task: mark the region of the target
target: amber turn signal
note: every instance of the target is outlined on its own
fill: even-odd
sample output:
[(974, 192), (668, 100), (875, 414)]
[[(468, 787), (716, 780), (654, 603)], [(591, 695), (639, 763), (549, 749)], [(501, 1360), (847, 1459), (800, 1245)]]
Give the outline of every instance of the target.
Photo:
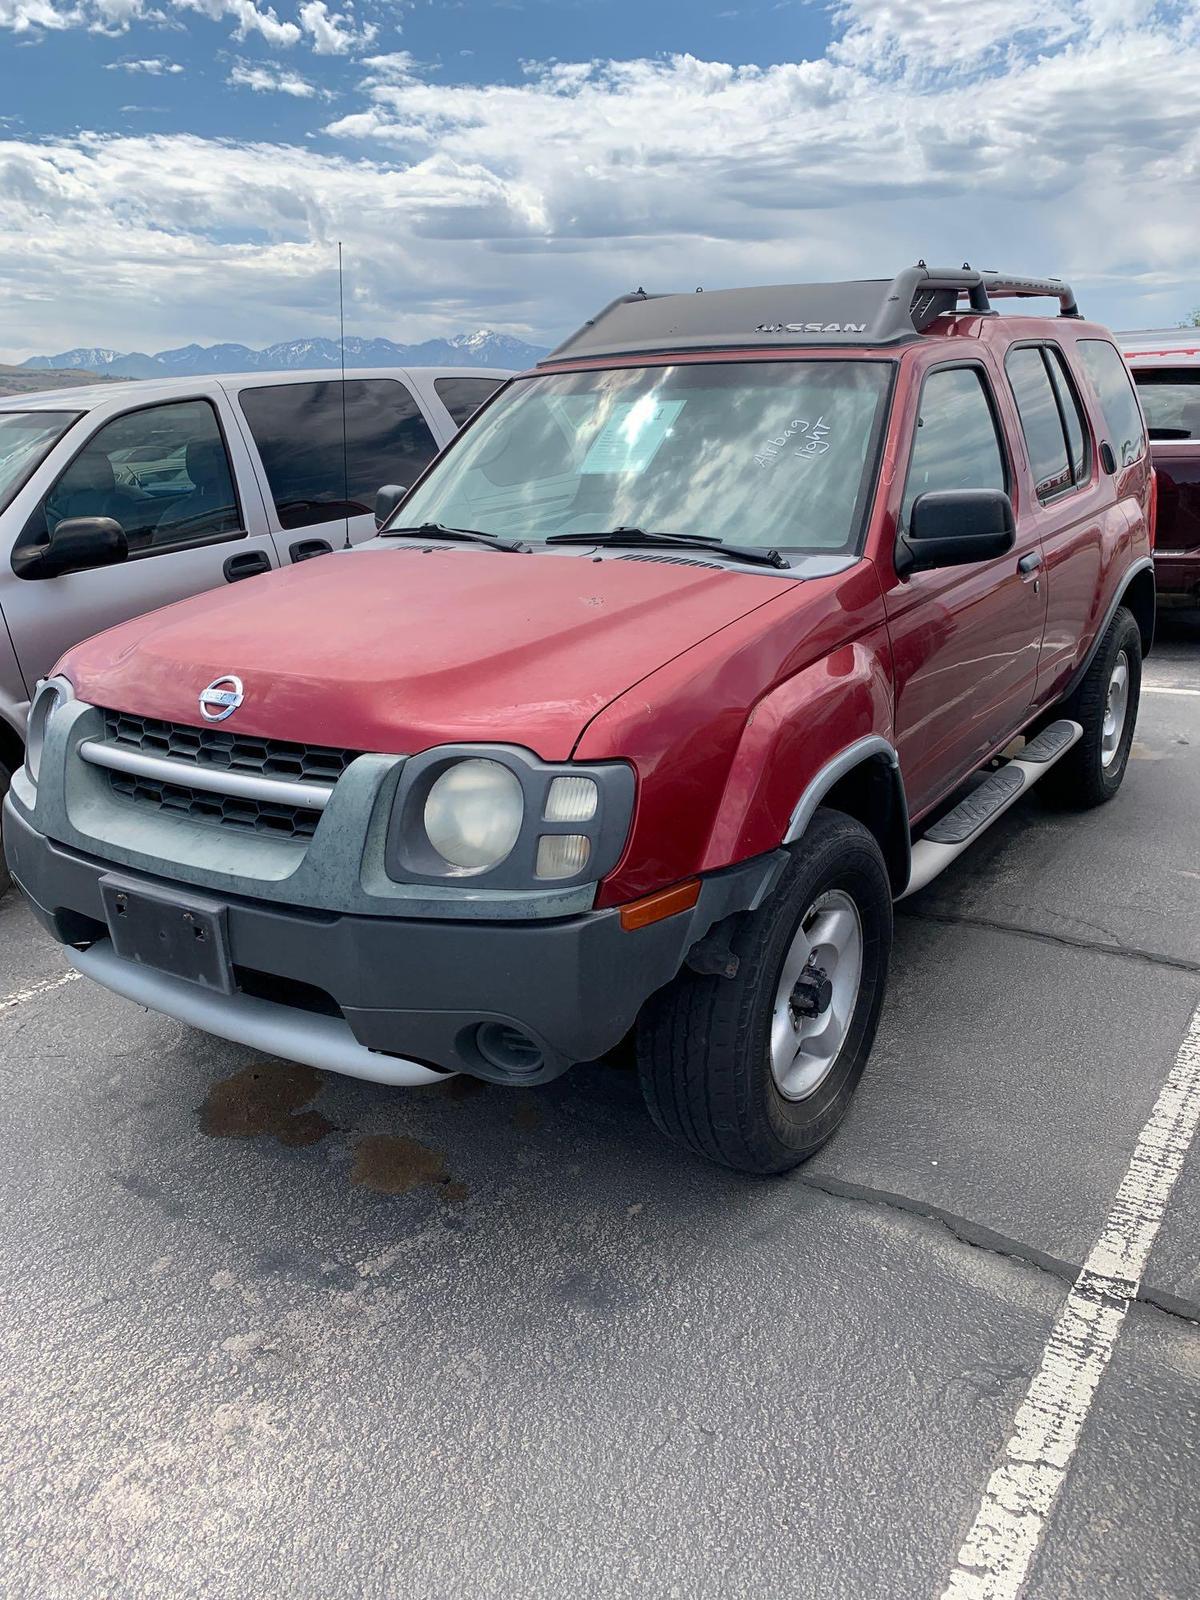
[(657, 922), (695, 905), (699, 896), (701, 884), (697, 878), (628, 903), (620, 909), (620, 921), (623, 931), (634, 931)]

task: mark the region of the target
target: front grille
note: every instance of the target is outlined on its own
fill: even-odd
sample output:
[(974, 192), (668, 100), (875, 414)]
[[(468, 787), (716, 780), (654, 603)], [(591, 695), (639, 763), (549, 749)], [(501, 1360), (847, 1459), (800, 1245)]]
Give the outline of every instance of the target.
[(224, 795), (165, 782), (145, 776), (109, 770), (108, 777), (113, 794), (123, 799), (198, 821), (291, 839), (311, 840), (322, 813), (305, 807)]
[(192, 727), (114, 711), (104, 711), (106, 741), (147, 754), (194, 762), (200, 765), (250, 773), (258, 776), (333, 784), (359, 752), (265, 738), (216, 727)]
[[(359, 752), (272, 739), (221, 728), (181, 725), (116, 711), (104, 711), (105, 745), (194, 765), (197, 769), (219, 770), (289, 782), (329, 785), (334, 784)], [(313, 837), (322, 812), (311, 807), (282, 801), (228, 795), (143, 773), (106, 769), (111, 792), (119, 799), (198, 822), (303, 842)]]

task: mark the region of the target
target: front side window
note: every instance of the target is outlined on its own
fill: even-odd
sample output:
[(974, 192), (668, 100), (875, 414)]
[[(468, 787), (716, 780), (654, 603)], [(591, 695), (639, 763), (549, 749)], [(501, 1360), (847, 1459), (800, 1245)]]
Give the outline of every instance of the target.
[(1137, 461), (1144, 452), (1145, 442), (1141, 416), (1128, 369), (1115, 347), (1106, 340), (1079, 340), (1076, 348), (1099, 397), (1109, 432), (1109, 441), (1120, 467), (1125, 467)]
[(492, 378), (454, 376), (435, 379), (435, 391), (459, 429), (505, 380)]
[(1136, 372), (1137, 385), (1151, 440), (1170, 441), (1200, 441), (1200, 365), (1195, 367), (1175, 369), (1147, 369)]
[(959, 489), (1007, 489), (1006, 470), (995, 419), (982, 372), (974, 367), (934, 370), (924, 383), (901, 512), (901, 527), (907, 531), (914, 501), (923, 493)]
[(4, 510), (33, 472), (74, 421), (80, 416), (80, 412), (15, 411), (0, 413), (0, 510)]
[(22, 533), (22, 547), (42, 545), (61, 520), (100, 516), (116, 520), (125, 533), (131, 554), (241, 534), (243, 529), (228, 456), (213, 407), (203, 399), (147, 407), (120, 416), (101, 426), (56, 481)]
[(797, 360), (776, 362), (708, 362), (538, 375), (512, 383), (447, 453), (399, 514), (406, 527), (432, 521), (535, 542), (558, 533), (589, 534), (635, 527), (648, 532), (709, 536), (729, 543), (808, 552), (844, 552), (858, 548), (893, 364), (882, 361)]
[(1051, 498), (1072, 485), (1072, 474), (1058, 401), (1040, 347), (1026, 347), (1012, 349), (1006, 358), (1005, 367), (1015, 398), (1038, 498), (1044, 500)]
[(403, 382), (390, 379), (345, 381), (333, 380), (243, 388), (238, 398), (259, 450), (281, 526), (286, 530), (372, 512), (378, 490), (388, 484), (410, 485), (437, 453), (437, 445), (417, 403)]

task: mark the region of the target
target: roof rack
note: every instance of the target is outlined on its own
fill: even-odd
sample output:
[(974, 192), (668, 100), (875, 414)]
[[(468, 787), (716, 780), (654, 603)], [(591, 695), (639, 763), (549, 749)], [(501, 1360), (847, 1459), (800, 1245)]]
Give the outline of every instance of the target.
[(996, 315), (990, 301), (1001, 298), (1051, 298), (1059, 300), (1061, 317), (1080, 316), (1073, 291), (1063, 280), (1020, 277), (963, 266), (955, 269), (930, 268), (922, 261), (886, 279), (652, 295), (641, 289), (618, 298), (555, 349), (542, 364), (575, 358), (631, 353), (745, 346), (821, 346), (890, 344), (915, 339), (939, 316), (954, 314)]

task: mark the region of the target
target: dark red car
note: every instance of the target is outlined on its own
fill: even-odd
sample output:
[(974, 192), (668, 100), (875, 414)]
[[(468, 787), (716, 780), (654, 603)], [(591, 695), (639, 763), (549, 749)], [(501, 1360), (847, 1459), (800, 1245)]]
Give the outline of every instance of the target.
[[(1036, 781), (1076, 808), (1109, 800), (1125, 773), (1154, 619), (1150, 470), (1141, 414), (1123, 361), (1105, 329), (1082, 320), (1065, 284), (917, 265), (888, 280), (620, 298), (490, 402), (399, 502), (373, 543), (194, 599), (123, 625), (69, 652), (33, 702), (27, 757), (6, 801), (4, 840), (13, 875), (78, 968), (119, 993), (256, 1048), (387, 1083), (432, 1082), (455, 1070), (505, 1084), (537, 1084), (606, 1052), (634, 1028), (645, 1099), (660, 1128), (709, 1158), (752, 1172), (781, 1172), (810, 1154), (837, 1126), (866, 1063), (883, 1003), (895, 900), (923, 885)], [(1059, 316), (997, 315), (995, 300), (1054, 297)]]
[(1134, 375), (1151, 442), (1151, 454), (1157, 477), (1157, 505), (1155, 563), (1159, 599), (1184, 606), (1200, 606), (1200, 332), (1200, 328), (1153, 331), (1118, 336)]

